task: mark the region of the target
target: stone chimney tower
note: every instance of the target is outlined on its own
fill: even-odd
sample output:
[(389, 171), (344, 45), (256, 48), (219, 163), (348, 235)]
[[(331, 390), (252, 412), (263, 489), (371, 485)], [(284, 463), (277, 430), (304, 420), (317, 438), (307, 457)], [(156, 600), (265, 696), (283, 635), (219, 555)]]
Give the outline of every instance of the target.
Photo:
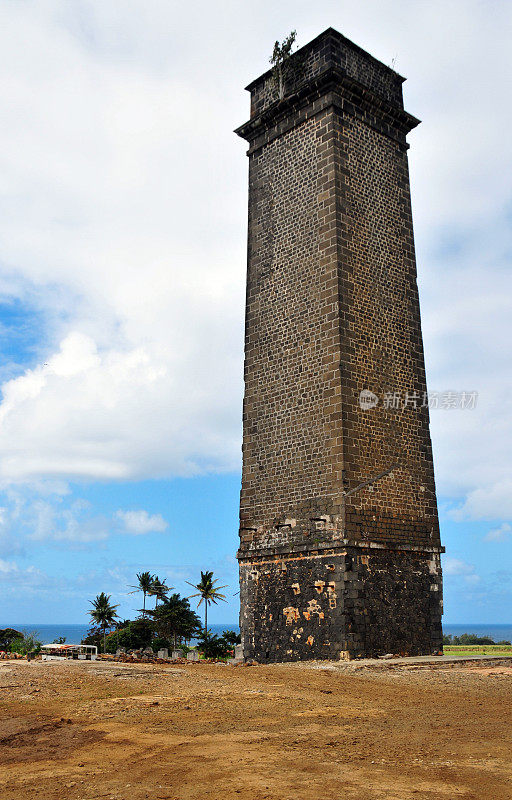
[(236, 132), (249, 142), (249, 217), (245, 360), (243, 471), (240, 510), (241, 631), (245, 657), (263, 662), (317, 658), (330, 659), (391, 653), (428, 654), (441, 650), (442, 589), (439, 533), (412, 224), (406, 134), (419, 122), (403, 109), (402, 77), (330, 28), (291, 56), (285, 90), (280, 100), (271, 70), (250, 83), (251, 117)]

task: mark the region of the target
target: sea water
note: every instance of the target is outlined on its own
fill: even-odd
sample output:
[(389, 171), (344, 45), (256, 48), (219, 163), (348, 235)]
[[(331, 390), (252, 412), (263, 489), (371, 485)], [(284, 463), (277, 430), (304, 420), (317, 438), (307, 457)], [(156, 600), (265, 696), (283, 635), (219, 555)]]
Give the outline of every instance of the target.
[(482, 637), (487, 637), (491, 638), (496, 642), (504, 640), (512, 642), (512, 625), (502, 624), (448, 624), (443, 624), (443, 633), (447, 635), (452, 635), (459, 636), (464, 633), (473, 634)]
[[(36, 638), (43, 644), (48, 644), (61, 637), (65, 637), (67, 643), (72, 644), (80, 643), (87, 634), (90, 624), (42, 624), (38, 623), (8, 624), (0, 623), (0, 628), (13, 628), (25, 634), (34, 634)], [(237, 623), (214, 624), (209, 625), (209, 629), (214, 634), (220, 635), (225, 630), (232, 630), (239, 631), (239, 627)]]
[[(26, 634), (35, 633), (37, 638), (44, 644), (51, 643), (60, 637), (65, 637), (67, 643), (79, 643), (87, 634), (89, 624), (42, 624), (38, 623), (20, 624), (7, 624), (1, 623), (0, 628), (12, 627)], [(463, 632), (492, 638), (496, 641), (505, 640), (512, 641), (512, 624), (475, 624), (471, 623), (457, 624), (445, 623), (443, 627), (443, 633), (460, 636)], [(237, 623), (232, 622), (223, 624), (215, 623), (208, 626), (212, 633), (219, 635), (225, 630), (231, 630), (240, 631)]]

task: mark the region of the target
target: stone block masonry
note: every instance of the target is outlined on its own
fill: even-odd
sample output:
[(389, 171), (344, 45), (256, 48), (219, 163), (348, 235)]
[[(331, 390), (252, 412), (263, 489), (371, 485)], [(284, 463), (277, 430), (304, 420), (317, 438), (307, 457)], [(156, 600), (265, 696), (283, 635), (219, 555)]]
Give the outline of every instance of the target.
[(372, 656), (391, 652), (411, 655), (428, 654), (442, 649), (441, 617), (442, 605), (441, 552), (428, 409), (420, 406), (361, 408), (360, 391), (422, 395), (426, 390), (408, 172), (406, 134), (419, 122), (403, 110), (402, 77), (330, 28), (292, 56), (294, 68), (281, 101), (270, 71), (247, 86), (251, 94), (251, 118), (236, 131), (249, 142), (249, 218), (246, 316), (243, 469), (240, 509), (241, 632), (245, 657), (265, 661)]

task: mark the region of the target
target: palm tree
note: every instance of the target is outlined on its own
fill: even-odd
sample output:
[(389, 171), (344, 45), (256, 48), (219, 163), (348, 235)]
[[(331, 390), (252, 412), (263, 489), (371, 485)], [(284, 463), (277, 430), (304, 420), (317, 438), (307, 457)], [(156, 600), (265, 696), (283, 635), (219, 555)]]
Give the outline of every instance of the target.
[(177, 641), (182, 641), (182, 639), (190, 639), (196, 632), (200, 631), (201, 625), (198, 615), (190, 608), (189, 599), (180, 597), (179, 593), (173, 593), (168, 597), (164, 598), (160, 605), (154, 610), (148, 610), (148, 614), (152, 619), (157, 632), (160, 636), (173, 641), (174, 647), (176, 647)]
[(154, 575), (151, 587), (149, 594), (155, 596), (155, 608), (157, 608), (159, 600), (164, 600), (167, 596), (169, 592), (173, 587), (170, 587), (165, 584), (165, 581), (161, 581), (157, 575)]
[(218, 600), (226, 601), (225, 595), (221, 594), (219, 590), (228, 587), (224, 586), (217, 586), (218, 580), (213, 578), (213, 571), (201, 572), (201, 581), (196, 585), (186, 581), (194, 588), (199, 591), (190, 597), (199, 597), (198, 608), (204, 600), (205, 604), (205, 636), (208, 636), (207, 619), (208, 605), (211, 603), (217, 604)]
[(111, 627), (118, 616), (116, 610), (119, 605), (110, 605), (110, 596), (102, 592), (98, 595), (97, 595), (94, 601), (89, 601), (94, 608), (88, 612), (94, 622), (103, 628), (103, 652), (106, 653), (106, 628)]
[(139, 591), (143, 591), (143, 607), (142, 614), (144, 619), (146, 615), (146, 596), (151, 593), (152, 588), (155, 577), (148, 571), (145, 572), (137, 573), (138, 584), (130, 587), (134, 590), (132, 593)]

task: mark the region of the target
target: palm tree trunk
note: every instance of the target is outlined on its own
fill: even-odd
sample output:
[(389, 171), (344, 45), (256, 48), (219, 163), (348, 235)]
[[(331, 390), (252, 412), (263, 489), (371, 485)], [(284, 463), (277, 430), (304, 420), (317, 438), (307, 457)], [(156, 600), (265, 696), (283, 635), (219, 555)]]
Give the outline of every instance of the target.
[(208, 604), (206, 600), (205, 601), (205, 638), (207, 635), (207, 630), (208, 632), (207, 623), (207, 616)]
[(144, 590), (143, 595), (143, 618), (145, 618), (145, 605), (146, 597), (146, 593)]
[(104, 626), (103, 629), (103, 652), (105, 655), (106, 651), (106, 626)]

